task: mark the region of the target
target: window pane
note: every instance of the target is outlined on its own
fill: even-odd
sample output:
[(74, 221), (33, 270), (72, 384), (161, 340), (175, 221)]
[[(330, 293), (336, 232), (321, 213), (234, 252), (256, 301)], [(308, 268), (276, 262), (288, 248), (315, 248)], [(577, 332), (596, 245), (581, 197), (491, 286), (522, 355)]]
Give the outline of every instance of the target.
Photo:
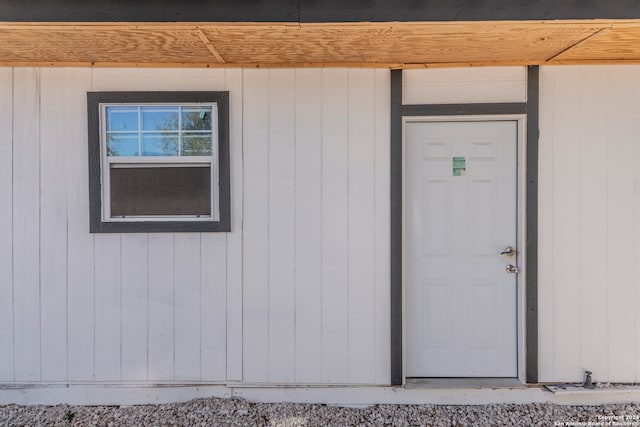
[(211, 133), (191, 133), (187, 134), (183, 134), (182, 155), (185, 156), (208, 156), (212, 155), (212, 142)]
[(182, 130), (211, 130), (211, 121), (212, 107), (184, 107), (182, 110)]
[(157, 216), (188, 215), (211, 216), (211, 169), (209, 165), (200, 167), (111, 167), (110, 172), (111, 200), (111, 217), (134, 216)]
[(143, 152), (143, 156), (178, 156), (178, 134), (176, 133), (166, 134), (155, 133), (151, 134), (142, 134)]
[(138, 109), (130, 107), (106, 107), (107, 119), (106, 127), (108, 131), (138, 131)]
[(163, 107), (141, 107), (142, 121), (142, 129), (146, 131), (167, 131), (178, 130), (179, 120), (179, 107), (165, 106)]
[(137, 133), (133, 134), (125, 133), (124, 134), (118, 133), (109, 133), (107, 136), (107, 156), (139, 156), (139, 142)]

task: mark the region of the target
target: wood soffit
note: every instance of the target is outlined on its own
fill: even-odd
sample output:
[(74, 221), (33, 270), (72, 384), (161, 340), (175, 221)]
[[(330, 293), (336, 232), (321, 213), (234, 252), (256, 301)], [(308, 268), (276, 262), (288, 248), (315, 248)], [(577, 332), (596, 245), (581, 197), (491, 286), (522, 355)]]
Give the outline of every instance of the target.
[(409, 68), (465, 66), (640, 63), (640, 19), (626, 20), (435, 22), (345, 23), (22, 23), (0, 23), (0, 66), (221, 67), (356, 67)]

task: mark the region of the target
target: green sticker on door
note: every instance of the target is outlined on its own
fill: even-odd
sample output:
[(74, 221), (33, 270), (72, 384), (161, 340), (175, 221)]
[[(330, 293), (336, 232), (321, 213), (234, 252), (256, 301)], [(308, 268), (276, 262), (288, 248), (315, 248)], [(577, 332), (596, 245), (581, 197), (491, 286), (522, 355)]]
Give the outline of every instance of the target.
[(463, 157), (453, 157), (452, 160), (452, 168), (453, 176), (461, 176), (465, 175), (466, 167), (466, 161), (465, 157), (461, 156)]

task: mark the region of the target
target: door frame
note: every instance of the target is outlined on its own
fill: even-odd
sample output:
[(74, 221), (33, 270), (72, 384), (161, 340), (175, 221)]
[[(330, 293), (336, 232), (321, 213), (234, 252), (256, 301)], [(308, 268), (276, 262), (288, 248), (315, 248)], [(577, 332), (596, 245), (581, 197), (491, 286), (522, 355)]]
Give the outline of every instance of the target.
[[(524, 291), (526, 272), (526, 265), (525, 224), (524, 210), (525, 202), (524, 197), (526, 193), (525, 182), (525, 168), (526, 114), (508, 114), (494, 115), (448, 115), (406, 116), (402, 118), (402, 127), (403, 131), (402, 142), (402, 169), (403, 173), (402, 186), (402, 210), (406, 211), (407, 190), (406, 185), (406, 134), (405, 130), (408, 123), (467, 122), (516, 122), (517, 127), (516, 140), (516, 164), (517, 168), (516, 177), (516, 238), (515, 247), (517, 254), (517, 265), (520, 269), (520, 273), (516, 275), (516, 337), (517, 379), (525, 383), (524, 359), (525, 335), (523, 314), (525, 305)], [(406, 332), (407, 321), (406, 310), (403, 310), (402, 316), (403, 356), (402, 365), (406, 367), (406, 346), (408, 338)], [(407, 291), (406, 257), (403, 255), (402, 276), (402, 283), (403, 307), (407, 307), (405, 298)], [(407, 253), (406, 241), (407, 223), (403, 215), (402, 226), (402, 248), (403, 254)], [(406, 373), (403, 368), (402, 382), (406, 383)]]
[(522, 248), (526, 250), (527, 256), (521, 259), (524, 304), (522, 308), (523, 334), (522, 364), (518, 370), (524, 372), (523, 380), (527, 383), (538, 383), (538, 293), (537, 289), (538, 275), (538, 180), (539, 100), (539, 66), (527, 66), (527, 95), (526, 102), (505, 103), (404, 105), (402, 97), (403, 89), (403, 69), (391, 69), (390, 76), (390, 304), (390, 385), (399, 386), (405, 384), (404, 365), (404, 327), (403, 222), (404, 174), (403, 117), (458, 116), (479, 116), (524, 115), (526, 119), (526, 137), (523, 142), (525, 146), (520, 151), (523, 157), (523, 181), (524, 193), (520, 196), (524, 203), (522, 210), (524, 239), (520, 242)]

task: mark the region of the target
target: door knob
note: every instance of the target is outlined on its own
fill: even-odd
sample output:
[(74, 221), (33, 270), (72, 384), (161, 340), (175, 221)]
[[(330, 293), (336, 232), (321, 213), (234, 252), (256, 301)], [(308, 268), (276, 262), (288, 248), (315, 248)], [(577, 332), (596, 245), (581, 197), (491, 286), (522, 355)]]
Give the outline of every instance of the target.
[(505, 255), (509, 257), (513, 256), (515, 253), (515, 251), (513, 247), (509, 246), (504, 249), (504, 250), (500, 252), (500, 255)]
[(519, 268), (513, 265), (510, 264), (506, 266), (506, 272), (513, 274), (518, 274), (519, 272)]

